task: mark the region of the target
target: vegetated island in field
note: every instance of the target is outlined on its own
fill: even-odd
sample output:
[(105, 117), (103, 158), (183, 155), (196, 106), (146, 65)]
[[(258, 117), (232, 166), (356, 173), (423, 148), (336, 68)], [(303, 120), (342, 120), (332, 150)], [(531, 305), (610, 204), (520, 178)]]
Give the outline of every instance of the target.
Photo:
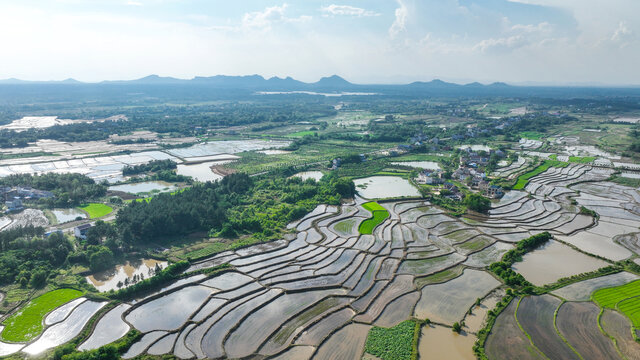
[(367, 202), (361, 206), (372, 213), (372, 217), (361, 222), (359, 226), (359, 232), (362, 234), (372, 234), (373, 230), (380, 224), (389, 217), (389, 212), (383, 207), (379, 204), (375, 202)]

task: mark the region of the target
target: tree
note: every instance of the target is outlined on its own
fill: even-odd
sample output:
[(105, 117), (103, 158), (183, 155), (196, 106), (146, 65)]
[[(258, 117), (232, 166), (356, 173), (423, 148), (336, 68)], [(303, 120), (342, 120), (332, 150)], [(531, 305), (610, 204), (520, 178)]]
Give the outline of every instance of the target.
[(467, 196), (464, 201), (468, 208), (472, 210), (477, 212), (484, 213), (488, 211), (491, 207), (490, 200), (479, 194), (472, 193)]
[(456, 321), (453, 325), (452, 330), (453, 331), (457, 333), (459, 333), (463, 330), (462, 329), (461, 325), (457, 322)]
[(89, 264), (91, 271), (95, 272), (105, 270), (113, 265), (114, 261), (113, 253), (108, 248), (104, 247), (99, 247), (99, 249), (92, 254), (89, 258)]

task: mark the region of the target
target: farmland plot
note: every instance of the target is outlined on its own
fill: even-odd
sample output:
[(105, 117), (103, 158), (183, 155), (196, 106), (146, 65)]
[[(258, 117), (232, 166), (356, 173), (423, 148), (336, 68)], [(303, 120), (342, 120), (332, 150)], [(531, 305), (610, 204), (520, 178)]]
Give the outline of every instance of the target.
[(592, 303), (588, 302), (570, 302), (562, 304), (557, 313), (557, 327), (560, 332), (576, 351), (581, 355), (584, 360), (611, 359), (618, 359), (620, 358), (611, 339), (602, 334), (598, 328), (598, 316), (600, 309)]

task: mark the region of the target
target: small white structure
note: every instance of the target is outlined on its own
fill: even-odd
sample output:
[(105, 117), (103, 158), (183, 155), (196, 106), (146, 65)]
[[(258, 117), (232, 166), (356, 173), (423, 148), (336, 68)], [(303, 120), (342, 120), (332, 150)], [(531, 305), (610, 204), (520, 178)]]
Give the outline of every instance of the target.
[(75, 237), (81, 239), (85, 240), (87, 237), (88, 230), (92, 227), (92, 224), (88, 223), (87, 224), (83, 224), (78, 226), (74, 228), (74, 233)]

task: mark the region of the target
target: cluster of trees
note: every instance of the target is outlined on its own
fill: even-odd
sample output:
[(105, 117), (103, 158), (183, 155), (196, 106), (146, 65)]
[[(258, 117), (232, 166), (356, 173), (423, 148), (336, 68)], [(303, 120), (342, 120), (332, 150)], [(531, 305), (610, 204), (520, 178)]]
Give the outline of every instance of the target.
[(489, 199), (485, 197), (480, 194), (475, 193), (471, 193), (466, 196), (464, 200), (464, 204), (470, 209), (477, 212), (485, 213), (491, 208), (491, 204)]
[(317, 182), (311, 179), (306, 181), (296, 178), (275, 177), (256, 181), (242, 172), (228, 176), (217, 182), (199, 183), (176, 194), (159, 194), (147, 202), (133, 202), (118, 212), (116, 223), (119, 244), (124, 247), (151, 242), (160, 237), (167, 237), (186, 234), (197, 231), (207, 231), (213, 236), (232, 237), (249, 233), (267, 237), (271, 236), (289, 222), (302, 216), (320, 203), (338, 204), (342, 197), (352, 197), (355, 192), (355, 187), (351, 181), (328, 176)]
[(177, 163), (169, 159), (164, 160), (153, 160), (147, 163), (138, 165), (130, 166), (128, 165), (123, 168), (122, 173), (125, 176), (137, 175), (138, 174), (150, 172), (157, 172), (165, 170), (173, 170), (177, 168)]
[(29, 227), (20, 227), (0, 232), (0, 284), (20, 283), (23, 287), (30, 286), (36, 288), (43, 287), (51, 271), (65, 264), (68, 256), (73, 250), (73, 246), (62, 234), (54, 233), (47, 237), (43, 237), (44, 229), (40, 227), (27, 226)]
[(106, 194), (107, 188), (105, 185), (96, 183), (93, 179), (81, 174), (63, 174), (49, 173), (40, 175), (22, 174), (14, 174), (0, 179), (0, 186), (14, 186), (31, 187), (40, 190), (51, 191), (55, 196), (52, 198), (43, 198), (38, 200), (50, 207), (67, 207), (76, 206), (86, 202), (91, 199), (101, 197)]

